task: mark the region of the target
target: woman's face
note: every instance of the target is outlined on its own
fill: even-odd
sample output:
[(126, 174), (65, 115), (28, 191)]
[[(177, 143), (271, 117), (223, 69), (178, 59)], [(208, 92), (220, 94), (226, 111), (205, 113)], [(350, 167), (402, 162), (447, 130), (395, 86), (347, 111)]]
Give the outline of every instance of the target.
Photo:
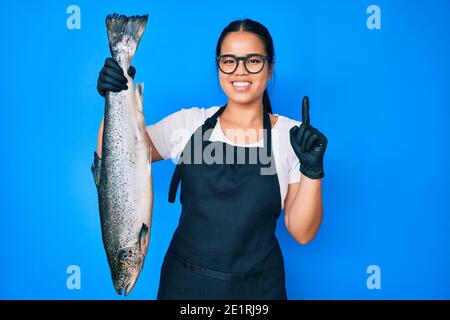
[[(250, 73), (245, 69), (244, 61), (239, 61), (237, 69), (231, 74), (226, 74), (219, 70), (219, 80), (223, 90), (231, 101), (241, 104), (250, 104), (258, 100), (262, 100), (262, 96), (267, 85), (268, 80), (271, 78), (272, 68), (266, 59), (263, 69), (258, 73), (254, 74)], [(238, 57), (253, 53), (258, 53), (263, 55), (267, 55), (262, 42), (257, 35), (250, 32), (242, 31), (229, 33), (223, 40), (221, 48), (221, 55), (226, 54), (231, 54)], [(247, 82), (251, 84), (247, 87), (238, 87), (232, 82)]]

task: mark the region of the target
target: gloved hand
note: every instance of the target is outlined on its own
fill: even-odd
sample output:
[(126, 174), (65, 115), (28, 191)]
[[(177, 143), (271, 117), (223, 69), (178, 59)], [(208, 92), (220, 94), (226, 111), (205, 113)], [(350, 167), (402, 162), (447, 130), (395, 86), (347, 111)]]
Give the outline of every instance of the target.
[[(113, 59), (109, 57), (105, 61), (104, 65), (100, 72), (98, 77), (97, 88), (98, 91), (101, 96), (104, 97), (107, 91), (118, 92), (128, 89), (126, 76), (125, 77), (122, 69), (117, 62)], [(134, 79), (136, 72), (136, 67), (130, 66), (127, 72), (130, 77)]]
[(301, 127), (295, 126), (290, 129), (290, 137), (291, 145), (300, 162), (300, 171), (306, 176), (312, 179), (318, 179), (324, 177), (323, 164), (323, 159), (328, 141), (325, 135), (315, 128), (310, 125), (309, 108), (309, 97), (304, 96), (302, 104), (302, 122), (300, 126)]

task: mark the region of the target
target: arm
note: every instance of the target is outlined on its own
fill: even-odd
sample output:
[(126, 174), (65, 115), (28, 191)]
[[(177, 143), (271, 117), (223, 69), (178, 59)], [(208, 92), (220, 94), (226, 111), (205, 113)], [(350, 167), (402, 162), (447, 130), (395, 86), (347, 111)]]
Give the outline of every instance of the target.
[(322, 178), (324, 177), (323, 164), (324, 155), (328, 141), (325, 135), (317, 129), (310, 125), (309, 106), (309, 97), (304, 97), (302, 105), (302, 123), (300, 127), (295, 126), (291, 128), (290, 135), (291, 145), (299, 160), (301, 176), (300, 183), (289, 184), (285, 204), (285, 223), (288, 230), (293, 237), (301, 244), (305, 244), (312, 240), (319, 229), (322, 219), (323, 214), (322, 199)]
[[(104, 123), (104, 119), (103, 117), (98, 131), (97, 148), (97, 154), (100, 159), (102, 155), (102, 145), (103, 131)], [(164, 160), (163, 159), (157, 150), (152, 141), (150, 136), (149, 134), (150, 140), (150, 144), (152, 152), (152, 163), (157, 161)]]
[(321, 224), (323, 215), (322, 198), (322, 179), (311, 179), (304, 175), (303, 174), (299, 183), (289, 184), (284, 207), (284, 221), (287, 229), (294, 239), (301, 244), (305, 244), (311, 241), (317, 232)]

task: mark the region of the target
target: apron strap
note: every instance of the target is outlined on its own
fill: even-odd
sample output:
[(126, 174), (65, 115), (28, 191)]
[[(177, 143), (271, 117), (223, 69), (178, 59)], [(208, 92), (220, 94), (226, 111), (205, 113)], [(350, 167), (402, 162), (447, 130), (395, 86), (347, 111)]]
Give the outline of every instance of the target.
[(263, 127), (264, 131), (263, 132), (263, 136), (266, 135), (266, 137), (264, 137), (264, 147), (267, 151), (267, 154), (270, 158), (272, 155), (272, 150), (271, 143), (272, 139), (271, 130), (271, 125), (269, 112), (267, 111), (265, 107), (263, 109)]
[[(170, 184), (169, 191), (168, 202), (173, 203), (175, 202), (175, 199), (179, 183), (181, 179), (181, 169), (182, 163), (178, 163), (175, 168)], [(180, 192), (180, 203), (184, 202), (183, 201), (182, 197)]]
[[(170, 183), (169, 189), (168, 202), (173, 203), (175, 202), (176, 195), (180, 181), (181, 181), (181, 177), (183, 162), (182, 163), (184, 151), (184, 149), (180, 157), (179, 161), (176, 166)], [(211, 117), (207, 118), (202, 126), (196, 130), (201, 130), (213, 128), (215, 125), (218, 117), (224, 110), (227, 104), (219, 108)], [(183, 204), (183, 198), (180, 192), (180, 203)], [(195, 133), (191, 137), (191, 138)]]

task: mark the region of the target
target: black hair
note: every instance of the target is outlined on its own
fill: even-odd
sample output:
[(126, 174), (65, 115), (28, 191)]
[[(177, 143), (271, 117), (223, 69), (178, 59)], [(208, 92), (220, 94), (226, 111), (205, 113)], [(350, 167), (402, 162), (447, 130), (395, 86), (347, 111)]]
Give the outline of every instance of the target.
[[(271, 66), (274, 60), (274, 50), (273, 41), (271, 36), (267, 28), (262, 24), (256, 21), (247, 18), (245, 19), (237, 20), (233, 21), (226, 26), (221, 33), (217, 43), (216, 50), (216, 57), (221, 54), (221, 46), (224, 39), (229, 33), (239, 31), (247, 31), (256, 34), (260, 39), (263, 43), (266, 53), (269, 57), (268, 61), (269, 63), (269, 67)], [(263, 107), (270, 113), (272, 113), (272, 109), (271, 104), (267, 90), (266, 88), (263, 95)]]

